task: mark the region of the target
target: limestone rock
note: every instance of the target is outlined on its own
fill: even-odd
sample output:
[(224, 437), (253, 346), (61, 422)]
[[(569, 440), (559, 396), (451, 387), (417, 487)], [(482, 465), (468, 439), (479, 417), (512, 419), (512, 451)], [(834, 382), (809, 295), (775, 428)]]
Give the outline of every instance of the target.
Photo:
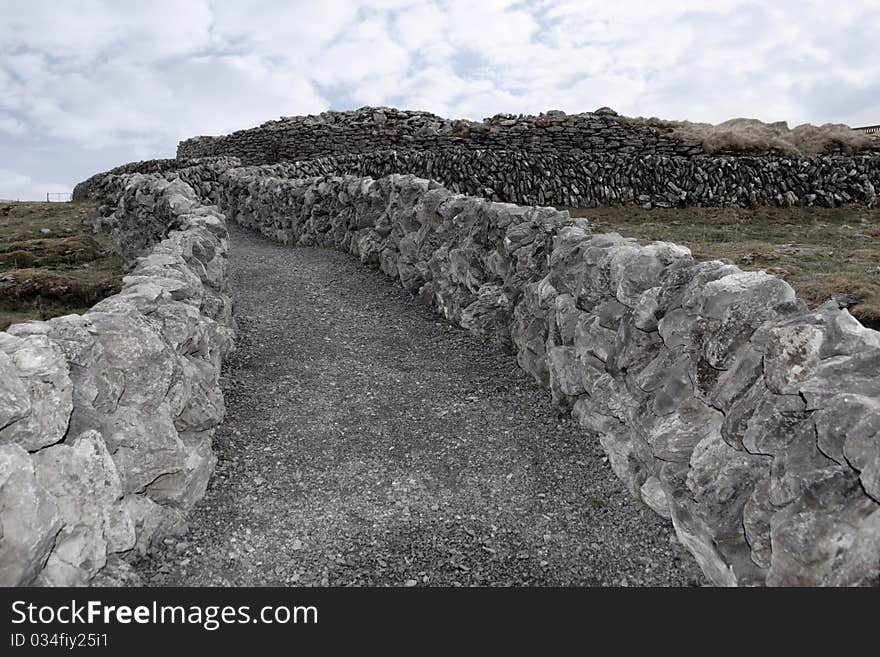
[(40, 577), (40, 584), (54, 586), (86, 585), (105, 564), (109, 544), (113, 545), (115, 551), (123, 551), (133, 548), (135, 540), (134, 527), (121, 506), (122, 488), (118, 472), (101, 435), (95, 431), (88, 431), (70, 441), (44, 449), (33, 456), (37, 481), (54, 499), (64, 521), (64, 527), (58, 535), (55, 546)]
[(710, 364), (719, 369), (727, 369), (731, 366), (733, 355), (750, 339), (757, 328), (766, 321), (797, 308), (794, 290), (786, 282), (762, 272), (739, 272), (709, 282), (705, 285), (700, 312), (704, 320), (700, 328), (703, 353)]
[(862, 495), (851, 477), (837, 470), (826, 480), (816, 485), (810, 498), (802, 498), (773, 515), (771, 521), (772, 557), (766, 584), (773, 586), (877, 586), (880, 582), (880, 505)]
[(90, 585), (94, 587), (141, 587), (144, 585), (141, 577), (132, 566), (117, 555), (109, 555), (105, 565), (91, 581)]
[(7, 372), (4, 383), (0, 384), (0, 443), (15, 442), (30, 452), (52, 444), (62, 439), (66, 431), (72, 408), (72, 389), (67, 363), (61, 350), (44, 335), (30, 335), (20, 338), (0, 332), (0, 369)]
[(0, 445), (0, 586), (31, 585), (42, 569), (54, 546), (56, 537), (65, 523), (53, 497), (38, 484), (31, 458), (21, 446), (10, 443)]
[(611, 284), (617, 298), (623, 304), (633, 308), (639, 303), (640, 295), (647, 290), (657, 286), (664, 273), (671, 269), (686, 267), (694, 262), (689, 249), (674, 244), (663, 242), (656, 242), (645, 247), (633, 246), (617, 250), (611, 261)]
[[(0, 427), (8, 428), (15, 423), (28, 417), (31, 411), (29, 392), (17, 369), (9, 357), (0, 349)], [(4, 339), (1, 333), (0, 340)], [(2, 436), (2, 430), (0, 430), (0, 436)]]
[(659, 479), (652, 475), (644, 483), (639, 490), (641, 499), (656, 513), (667, 519), (671, 519), (671, 514), (666, 494)]

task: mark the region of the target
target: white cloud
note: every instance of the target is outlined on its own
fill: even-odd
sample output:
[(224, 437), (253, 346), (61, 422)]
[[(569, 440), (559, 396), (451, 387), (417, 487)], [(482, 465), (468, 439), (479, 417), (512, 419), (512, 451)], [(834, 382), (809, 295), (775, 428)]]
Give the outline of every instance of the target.
[(25, 131), (25, 125), (20, 121), (14, 117), (0, 113), (0, 133), (5, 133), (8, 135), (22, 135)]
[(71, 193), (71, 187), (58, 183), (37, 181), (29, 176), (6, 169), (0, 167), (0, 199), (9, 200), (46, 200), (46, 193)]
[(109, 0), (84, 0), (62, 3), (52, 0), (3, 0), (3, 21), (0, 25), (0, 42), (12, 49), (23, 47), (64, 60), (61, 65), (81, 65), (93, 62), (110, 53), (131, 60), (146, 62), (177, 55), (185, 55), (209, 44), (209, 31), (212, 14), (208, 0), (152, 0), (148, 3), (120, 2)]
[(354, 26), (318, 54), (312, 54), (312, 75), (317, 82), (323, 85), (363, 85), (369, 94), (369, 84), (374, 81), (381, 84), (387, 77), (392, 82), (404, 76), (408, 70), (410, 54), (405, 48), (391, 39), (387, 27), (387, 21), (377, 18), (368, 18)]
[[(155, 0), (149, 3), (84, 0), (69, 2), (0, 0), (0, 148), (7, 139), (33, 152), (47, 140), (70, 145), (71, 151), (130, 152), (132, 159), (173, 155), (177, 140), (191, 135), (224, 133), (288, 115), (377, 104), (391, 104), (477, 119), (500, 112), (585, 111), (607, 104), (626, 114), (718, 121), (735, 116), (753, 116), (767, 120), (864, 123), (880, 122), (880, 89), (876, 80), (875, 27), (880, 21), (880, 9), (875, 0), (826, 1), (680, 0), (674, 3), (645, 0), (481, 0), (338, 0), (312, 1)], [(76, 169), (78, 158), (71, 154), (71, 180), (93, 173)], [(42, 177), (32, 168), (20, 169), (26, 178)]]

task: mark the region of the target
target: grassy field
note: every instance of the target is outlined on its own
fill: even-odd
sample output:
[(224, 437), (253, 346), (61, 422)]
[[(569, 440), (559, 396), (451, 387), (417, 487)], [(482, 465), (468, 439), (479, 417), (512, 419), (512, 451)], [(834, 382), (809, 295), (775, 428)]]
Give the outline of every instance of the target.
[(617, 232), (645, 243), (656, 240), (669, 241), (688, 246), (698, 260), (726, 259), (746, 270), (763, 270), (780, 276), (790, 283), (801, 297), (813, 306), (837, 295), (847, 300), (850, 312), (867, 326), (880, 329), (880, 210), (861, 207), (824, 208), (721, 208), (645, 209), (637, 207), (603, 207), (584, 209), (569, 209), (572, 215), (589, 218), (598, 232)]
[(0, 206), (0, 331), (12, 324), (30, 319), (43, 319), (71, 313), (82, 313), (98, 301), (118, 291), (122, 277), (121, 259), (111, 243), (105, 237), (93, 235), (88, 227), (83, 224), (83, 219), (95, 206), (90, 202), (62, 203), (28, 202), (9, 203), (4, 201)]

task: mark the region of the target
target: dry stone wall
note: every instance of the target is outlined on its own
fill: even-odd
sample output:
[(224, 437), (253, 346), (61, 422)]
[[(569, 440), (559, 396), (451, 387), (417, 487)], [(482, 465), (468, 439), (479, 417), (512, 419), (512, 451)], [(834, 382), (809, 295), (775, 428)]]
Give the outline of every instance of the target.
[(621, 121), (613, 110), (603, 108), (595, 112), (570, 115), (557, 111), (534, 116), (497, 115), (481, 122), (445, 119), (427, 112), (407, 111), (384, 107), (366, 107), (347, 112), (328, 111), (318, 115), (282, 118), (254, 128), (215, 137), (203, 136), (181, 141), (176, 155), (181, 159), (226, 156), (239, 157), (244, 165), (266, 164), (382, 150), (442, 150), (448, 148), (478, 150), (510, 150), (541, 154), (555, 154), (561, 152), (684, 155), (700, 154), (704, 150), (699, 143), (672, 138), (653, 127)]
[(724, 585), (877, 585), (880, 581), (880, 389), (880, 336), (831, 303), (809, 311), (784, 281), (762, 272), (744, 272), (725, 262), (695, 262), (687, 249), (664, 241), (645, 246), (615, 234), (593, 234), (588, 223), (551, 208), (515, 206), (454, 193), (430, 180), (396, 174), (380, 179), (338, 176), (295, 179), (272, 177), (272, 169), (241, 168), (225, 171), (211, 189), (228, 217), (285, 244), (337, 247), (380, 269), (459, 326), (515, 351), (520, 365), (551, 390), (553, 399), (599, 437), (613, 468), (637, 498), (668, 519), (713, 583)]
[(707, 154), (700, 143), (675, 138), (654, 127), (623, 119), (607, 108), (574, 116), (552, 111), (538, 116), (497, 115), (481, 122), (445, 119), (428, 113), (369, 107), (350, 112), (326, 112), (317, 116), (287, 117), (225, 136), (199, 137), (181, 142), (177, 153), (184, 167), (198, 158), (231, 156), (245, 165), (278, 164), (277, 174), (286, 177), (341, 175), (380, 177), (394, 173), (413, 174), (438, 181), (453, 191), (476, 195), (503, 202), (574, 207), (619, 204), (668, 207), (687, 206), (817, 205), (834, 206), (849, 203), (875, 204), (880, 177), (880, 151), (873, 149), (856, 155), (840, 153), (808, 157), (791, 157), (774, 151)]
[(180, 180), (167, 181), (159, 176), (134, 174), (101, 177), (105, 213), (96, 219), (98, 228), (112, 234), (123, 248), (130, 269), (121, 292), (100, 302), (85, 314), (14, 325), (0, 335), (0, 585), (78, 585), (130, 583), (135, 576), (125, 560), (147, 550), (153, 539), (183, 529), (186, 513), (203, 494), (215, 462), (210, 440), (225, 411), (218, 381), (222, 359), (232, 346), (233, 323), (226, 276), (227, 240), (224, 217), (213, 208), (202, 205), (195, 191)]
[(880, 179), (880, 149), (799, 157), (773, 152), (707, 154), (701, 144), (671, 137), (660, 129), (621, 118), (607, 108), (574, 116), (552, 111), (538, 116), (497, 115), (481, 122), (445, 119), (428, 113), (369, 107), (350, 112), (326, 112), (317, 116), (287, 117), (225, 136), (193, 138), (180, 143), (177, 160), (159, 160), (131, 163), (92, 177), (75, 188), (74, 199), (97, 197), (103, 177), (135, 172), (168, 174), (183, 170), (221, 169), (272, 164), (271, 175), (286, 177), (345, 175), (377, 178), (392, 174), (413, 174), (439, 182), (450, 190), (502, 202), (563, 207), (636, 204), (645, 207), (713, 206), (836, 206), (853, 203), (875, 206)]
[[(438, 151), (378, 151), (259, 166), (260, 175), (287, 177), (309, 177), (329, 175), (347, 175), (378, 178), (392, 174), (413, 174), (436, 181), (453, 191), (504, 202), (561, 207), (586, 207), (633, 204), (645, 207), (720, 206), (838, 206), (855, 203), (875, 207), (880, 183), (880, 155), (843, 155), (794, 158), (770, 155), (757, 157), (707, 156), (692, 157), (638, 156), (610, 154), (585, 157), (568, 154), (531, 155), (523, 152), (450, 149)], [(236, 158), (208, 158), (204, 160), (154, 161), (163, 176), (214, 181), (221, 171), (238, 166)], [(110, 172), (96, 175), (75, 188), (74, 199), (101, 198), (103, 180), (121, 174)], [(150, 170), (151, 162), (139, 162), (129, 166)]]
[(706, 156), (693, 157), (639, 156), (612, 154), (575, 155), (562, 153), (537, 155), (513, 151), (446, 150), (438, 151), (383, 151), (284, 163), (262, 168), (269, 174), (284, 177), (304, 177), (324, 175), (346, 175), (375, 177), (409, 173), (438, 181), (451, 190), (503, 202), (574, 207), (633, 204), (649, 207), (777, 205), (781, 206), (818, 205), (832, 207), (855, 202), (875, 206), (880, 185), (880, 156), (822, 156), (793, 158), (770, 155), (758, 157)]

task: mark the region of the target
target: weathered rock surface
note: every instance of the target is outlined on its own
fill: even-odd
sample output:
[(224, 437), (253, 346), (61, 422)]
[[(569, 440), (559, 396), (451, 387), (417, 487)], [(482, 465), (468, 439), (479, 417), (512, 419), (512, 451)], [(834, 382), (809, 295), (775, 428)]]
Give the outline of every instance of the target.
[(29, 585), (43, 568), (55, 545), (55, 539), (64, 523), (53, 497), (39, 485), (36, 478), (33, 461), (27, 451), (17, 444), (0, 444), (0, 542), (0, 585), (5, 586)]
[(121, 503), (123, 493), (118, 471), (101, 434), (96, 431), (89, 431), (73, 439), (35, 453), (33, 457), (37, 481), (54, 499), (65, 524), (56, 538), (55, 546), (37, 583), (52, 586), (86, 585), (105, 564), (108, 552), (126, 552), (134, 546), (135, 537), (132, 522)]
[[(223, 216), (214, 208), (203, 206), (194, 190), (180, 180), (168, 181), (157, 175), (130, 174), (100, 179), (100, 192), (105, 203), (95, 225), (117, 240), (130, 267), (121, 292), (100, 302), (87, 313), (13, 325), (0, 338), (0, 582), (7, 585), (32, 584), (62, 586), (129, 580), (123, 559), (146, 550), (157, 536), (182, 529), (185, 514), (203, 494), (215, 462), (210, 437), (225, 413), (218, 380), (222, 361), (232, 344), (233, 323), (226, 279), (227, 238)], [(109, 563), (113, 572), (100, 574)]]
[(0, 385), (0, 443), (17, 443), (29, 451), (34, 451), (60, 441), (64, 436), (72, 409), (72, 388), (67, 364), (60, 349), (44, 336), (35, 335), (18, 338), (7, 333), (0, 333), (0, 370), (3, 374), (3, 381)]

